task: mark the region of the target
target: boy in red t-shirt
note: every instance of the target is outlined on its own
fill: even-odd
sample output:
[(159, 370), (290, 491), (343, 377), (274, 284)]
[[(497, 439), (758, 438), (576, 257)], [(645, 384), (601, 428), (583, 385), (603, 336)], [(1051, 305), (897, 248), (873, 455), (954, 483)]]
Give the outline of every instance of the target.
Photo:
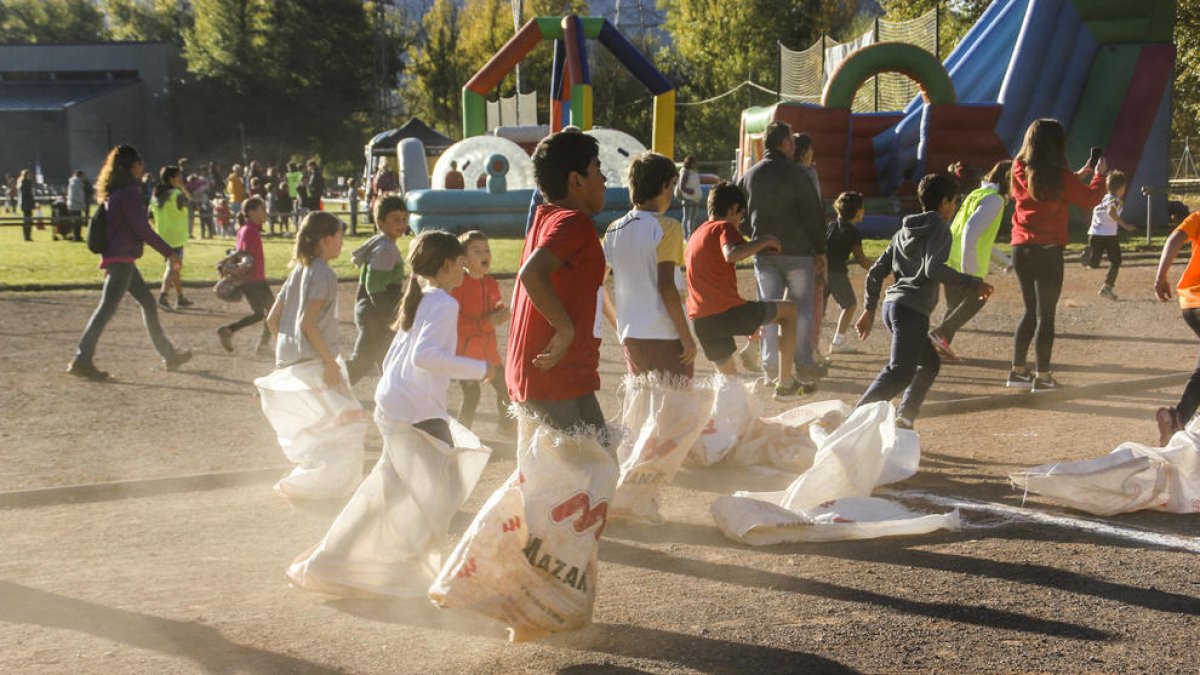
[[(489, 367), (497, 369), (490, 381), (497, 397), (498, 425), (504, 431), (512, 430), (513, 424), (507, 412), (510, 401), (506, 389), (503, 365), (497, 346), (496, 326), (509, 320), (510, 312), (502, 300), (498, 283), (489, 273), (491, 254), (488, 238), (482, 231), (473, 230), (458, 236), (466, 251), (466, 273), (461, 284), (452, 290), (451, 294), (459, 303), (457, 355), (486, 361)], [(469, 429), (472, 425), (481, 394), (479, 380), (458, 380), (464, 396), (457, 420)]]
[[(723, 182), (710, 191), (708, 202), (709, 221), (700, 226), (689, 239), (685, 253), (685, 266), (688, 289), (687, 312), (693, 323), (697, 339), (707, 358), (714, 362), (720, 372), (729, 375), (738, 374), (734, 357), (736, 351), (735, 336), (750, 336), (762, 326), (774, 323), (780, 325), (781, 339), (780, 352), (786, 354), (794, 352), (796, 337), (796, 304), (790, 300), (768, 301), (747, 301), (738, 295), (735, 265), (740, 260), (763, 253), (779, 253), (779, 240), (769, 235), (746, 241), (739, 230), (747, 204), (745, 194), (734, 184)], [(792, 359), (778, 359), (778, 381), (774, 396), (776, 400), (792, 400), (813, 391), (794, 378)]]
[(526, 237), (513, 298), (513, 320), (509, 335), (506, 380), (511, 398), (555, 428), (566, 431), (591, 427), (602, 434), (607, 427), (595, 393), (600, 384), (598, 369), (601, 326), (597, 309), (606, 262), (592, 216), (604, 207), (605, 179), (600, 170), (598, 141), (576, 130), (565, 130), (544, 138), (533, 154), (535, 181), (546, 202), (538, 207), (530, 230)]

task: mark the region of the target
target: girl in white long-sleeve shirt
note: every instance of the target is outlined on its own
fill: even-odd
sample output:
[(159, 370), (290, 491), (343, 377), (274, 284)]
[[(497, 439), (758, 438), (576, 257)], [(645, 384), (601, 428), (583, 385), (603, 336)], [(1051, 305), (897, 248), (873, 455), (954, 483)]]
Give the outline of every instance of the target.
[(461, 284), (464, 275), (465, 251), (456, 237), (444, 231), (427, 231), (418, 235), (411, 244), (408, 263), (412, 271), (394, 328), (397, 333), (383, 363), (383, 373), (375, 395), (377, 411), (388, 422), (412, 425), (453, 447), (446, 402), (447, 392), (451, 380), (486, 380), (491, 374), (486, 361), (456, 356), (458, 304), (449, 291)]

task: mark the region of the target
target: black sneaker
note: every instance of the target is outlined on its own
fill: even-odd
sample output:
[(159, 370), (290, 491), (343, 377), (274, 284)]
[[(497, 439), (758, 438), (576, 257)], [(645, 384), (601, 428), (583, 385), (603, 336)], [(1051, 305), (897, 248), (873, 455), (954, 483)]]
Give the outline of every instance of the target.
[(226, 351), (231, 353), (235, 350), (233, 342), (233, 331), (227, 327), (222, 327), (217, 330), (217, 334), (221, 345)]
[(177, 307), (184, 308), (195, 306), (194, 302), (180, 295), (177, 300)]
[(175, 371), (180, 367), (190, 361), (192, 357), (192, 352), (189, 350), (181, 350), (176, 352), (173, 356), (164, 360), (165, 369), (169, 372)]
[(174, 308), (170, 304), (166, 294), (160, 294), (158, 301), (158, 306), (163, 310), (169, 312), (173, 312)]
[(790, 384), (782, 385), (777, 385), (774, 390), (773, 398), (777, 401), (789, 401), (796, 400), (816, 390), (811, 384), (806, 392), (806, 385), (797, 379), (793, 378)]
[(1040, 392), (1058, 390), (1060, 386), (1050, 373), (1042, 374), (1039, 373), (1032, 381), (1031, 390), (1034, 392)]
[(1034, 376), (1028, 369), (1021, 371), (1010, 371), (1005, 387), (1015, 389), (1029, 389), (1033, 386)]
[(1104, 285), (1099, 289), (1098, 294), (1100, 296), (1113, 301), (1117, 301), (1118, 297), (1115, 293), (1112, 286)]
[(74, 361), (68, 365), (67, 373), (83, 379), (95, 382), (100, 382), (110, 379), (110, 373), (98, 369), (92, 364), (78, 361)]

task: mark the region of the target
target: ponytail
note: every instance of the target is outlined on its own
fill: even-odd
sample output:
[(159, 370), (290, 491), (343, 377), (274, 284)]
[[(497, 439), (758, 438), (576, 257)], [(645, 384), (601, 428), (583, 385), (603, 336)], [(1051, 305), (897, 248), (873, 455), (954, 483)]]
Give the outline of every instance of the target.
[(395, 322), (390, 326), (393, 330), (409, 332), (412, 328), (417, 310), (423, 297), (418, 275), (431, 279), (437, 275), (447, 260), (454, 260), (466, 254), (464, 247), (457, 237), (447, 232), (439, 230), (423, 231), (415, 237), (410, 248), (408, 260), (411, 271), (403, 298), (400, 303)]
[(391, 327), (394, 330), (401, 330), (408, 332), (412, 327), (416, 312), (423, 297), (423, 291), (417, 278), (416, 272), (409, 275), (404, 295), (400, 304), (396, 321)]

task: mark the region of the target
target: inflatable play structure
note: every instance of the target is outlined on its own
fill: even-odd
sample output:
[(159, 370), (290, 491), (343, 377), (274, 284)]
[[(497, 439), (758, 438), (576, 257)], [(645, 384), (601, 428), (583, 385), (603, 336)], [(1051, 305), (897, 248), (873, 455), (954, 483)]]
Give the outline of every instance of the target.
[[(478, 228), (494, 236), (523, 236), (534, 187), (532, 163), (528, 154), (547, 128), (543, 126), (535, 139), (523, 137), (520, 129), (487, 129), (487, 96), (516, 65), (543, 41), (552, 41), (554, 50), (549, 131), (558, 131), (571, 123), (599, 140), (601, 165), (608, 182), (605, 210), (594, 218), (601, 229), (631, 208), (623, 176), (631, 158), (647, 149), (642, 143), (623, 131), (593, 128), (592, 84), (587, 55), (587, 40), (595, 40), (608, 49), (654, 96), (652, 149), (668, 156), (674, 156), (675, 88), (606, 18), (569, 16), (536, 18), (525, 24), (464, 86), (462, 94), (464, 140), (451, 147), (438, 158), (431, 175), (421, 175), (420, 153), (406, 139), (398, 150), (412, 230), (439, 228), (455, 232)], [(452, 160), (472, 187), (482, 180), (484, 190), (441, 190)]]
[[(843, 190), (857, 190), (869, 198), (910, 198), (920, 177), (959, 160), (980, 171), (1018, 151), (1029, 122), (1046, 116), (1061, 120), (1068, 130), (1068, 159), (1073, 167), (1083, 166), (1092, 146), (1103, 147), (1109, 166), (1126, 172), (1132, 178), (1123, 216), (1132, 222), (1145, 222), (1147, 206), (1139, 188), (1166, 186), (1175, 52), (1173, 41), (1174, 0), (995, 0), (943, 64), (926, 51), (908, 44), (881, 42), (862, 48), (845, 58), (826, 85), (820, 105), (786, 103), (747, 109), (741, 118), (739, 168), (742, 172), (762, 156), (762, 135), (770, 121), (781, 120), (812, 135), (823, 195), (829, 200)], [(850, 113), (854, 94), (871, 76), (886, 72), (901, 72), (919, 83), (922, 94), (903, 111), (888, 113)], [(1153, 198), (1154, 221), (1167, 221), (1166, 196), (1162, 191)], [(886, 229), (887, 223), (875, 221), (872, 225)]]

